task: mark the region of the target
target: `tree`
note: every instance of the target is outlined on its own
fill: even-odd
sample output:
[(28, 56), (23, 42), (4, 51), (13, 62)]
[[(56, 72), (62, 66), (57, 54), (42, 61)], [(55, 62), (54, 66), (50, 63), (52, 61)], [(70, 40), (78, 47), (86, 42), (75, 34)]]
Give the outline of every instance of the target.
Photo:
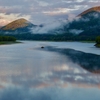
[(0, 36), (0, 42), (5, 41), (11, 41), (15, 42), (16, 40), (16, 38), (12, 36)]
[(99, 35), (96, 39), (96, 43), (99, 44), (100, 44), (100, 37)]

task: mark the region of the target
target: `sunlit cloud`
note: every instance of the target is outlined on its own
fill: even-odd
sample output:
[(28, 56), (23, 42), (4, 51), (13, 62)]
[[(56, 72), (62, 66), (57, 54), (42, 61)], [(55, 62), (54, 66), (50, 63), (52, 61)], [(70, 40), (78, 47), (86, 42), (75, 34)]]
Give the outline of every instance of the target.
[(69, 13), (72, 9), (64, 8), (58, 8), (52, 11), (45, 11), (42, 13), (49, 15), (55, 15), (64, 14), (65, 12), (65, 14)]
[(30, 19), (30, 15), (26, 15), (16, 14), (11, 13), (13, 14), (0, 13), (1, 18), (0, 19), (0, 25), (2, 26), (7, 24), (11, 22), (12, 21), (16, 20), (17, 19), (24, 18), (28, 20)]
[[(59, 0), (61, 1), (55, 0), (21, 0), (21, 1), (19, 0), (15, 1), (17, 0), (12, 0), (12, 2), (8, 2), (8, 0), (0, 0), (0, 12), (6, 14), (7, 17), (4, 18), (3, 21), (0, 21), (1, 26), (2, 25), (4, 25), (10, 22), (15, 19), (17, 19), (21, 17), (23, 17), (31, 21), (32, 23), (37, 24), (42, 24), (44, 21), (45, 19), (45, 23), (52, 22), (50, 21), (57, 19), (55, 20), (63, 19), (61, 18), (66, 19), (69, 15), (74, 14), (76, 16), (82, 12), (82, 11), (87, 10), (87, 9), (95, 6), (99, 6), (100, 5), (100, 1), (98, 0), (87, 0), (89, 1), (85, 0)], [(20, 14), (20, 17), (15, 15), (17, 15)], [(0, 15), (0, 18), (4, 16)], [(30, 16), (30, 18), (27, 18), (27, 16)], [(10, 15), (13, 14), (13, 16)], [(48, 19), (50, 20), (47, 20)]]

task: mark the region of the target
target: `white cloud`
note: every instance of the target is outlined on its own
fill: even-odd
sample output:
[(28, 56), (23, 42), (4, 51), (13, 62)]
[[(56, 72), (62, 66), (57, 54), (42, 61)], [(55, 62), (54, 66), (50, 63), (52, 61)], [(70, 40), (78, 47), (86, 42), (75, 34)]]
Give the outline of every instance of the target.
[[(57, 20), (58, 20), (62, 18), (65, 18), (66, 19), (69, 14), (73, 14), (77, 16), (79, 14), (83, 11), (89, 8), (94, 6), (98, 6), (100, 4), (100, 0), (87, 0), (89, 1), (85, 0), (13, 0), (10, 2), (7, 0), (0, 0), (0, 12), (5, 14), (8, 15), (5, 19), (4, 19), (6, 22), (6, 19), (8, 24), (9, 20), (9, 19), (10, 18), (14, 19), (14, 18), (16, 19), (16, 13), (17, 14), (21, 14), (19, 15), (25, 18), (30, 19), (32, 19), (30, 20), (36, 24), (39, 24), (43, 22), (44, 21), (48, 23), (48, 20), (46, 19), (49, 19), (49, 22), (54, 19), (55, 19), (55, 16)], [(15, 15), (15, 16), (13, 16), (11, 17), (10, 13), (11, 14)], [(27, 16), (30, 16), (30, 18), (27, 18)], [(1, 15), (0, 17), (2, 17)], [(8, 17), (9, 17), (9, 18), (6, 18)], [(1, 22), (0, 24), (2, 24)]]
[(0, 13), (1, 18), (0, 21), (0, 25), (2, 26), (11, 22), (12, 21), (16, 20), (17, 19), (24, 18), (28, 20), (30, 19), (30, 15), (25, 15), (15, 14), (11, 14), (7, 15), (6, 13)]

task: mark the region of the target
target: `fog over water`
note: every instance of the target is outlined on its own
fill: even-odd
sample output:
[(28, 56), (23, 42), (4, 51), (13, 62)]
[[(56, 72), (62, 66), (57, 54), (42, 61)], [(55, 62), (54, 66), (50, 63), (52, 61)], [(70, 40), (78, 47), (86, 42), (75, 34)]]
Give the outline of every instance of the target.
[(90, 53), (90, 55), (94, 54), (99, 58), (100, 53), (100, 49), (94, 47), (94, 43), (90, 43), (70, 42), (44, 42), (26, 41), (22, 41), (24, 42), (19, 44), (5, 45), (1, 45), (0, 48), (0, 100), (68, 100), (95, 100), (99, 100), (100, 98), (100, 74), (91, 73), (90, 71), (84, 69), (80, 64), (81, 63), (73, 62), (69, 57), (63, 53), (60, 53), (56, 51), (52, 51), (52, 52), (49, 50), (41, 49), (41, 45), (45, 47), (50, 46), (57, 49), (57, 50), (62, 49), (68, 49), (68, 48), (76, 50), (80, 53), (80, 51), (87, 53)]

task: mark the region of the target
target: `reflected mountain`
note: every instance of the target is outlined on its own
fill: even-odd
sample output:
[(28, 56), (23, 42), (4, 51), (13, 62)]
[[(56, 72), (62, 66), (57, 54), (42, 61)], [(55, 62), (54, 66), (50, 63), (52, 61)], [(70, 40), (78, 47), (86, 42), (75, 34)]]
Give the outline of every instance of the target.
[(100, 55), (93, 54), (89, 53), (85, 53), (80, 51), (77, 51), (73, 49), (68, 49), (70, 48), (66, 49), (62, 49), (48, 46), (49, 47), (45, 47), (44, 50), (47, 50), (60, 53), (66, 55), (72, 62), (77, 64), (81, 66), (83, 68), (89, 71), (90, 72), (96, 73), (100, 73)]

